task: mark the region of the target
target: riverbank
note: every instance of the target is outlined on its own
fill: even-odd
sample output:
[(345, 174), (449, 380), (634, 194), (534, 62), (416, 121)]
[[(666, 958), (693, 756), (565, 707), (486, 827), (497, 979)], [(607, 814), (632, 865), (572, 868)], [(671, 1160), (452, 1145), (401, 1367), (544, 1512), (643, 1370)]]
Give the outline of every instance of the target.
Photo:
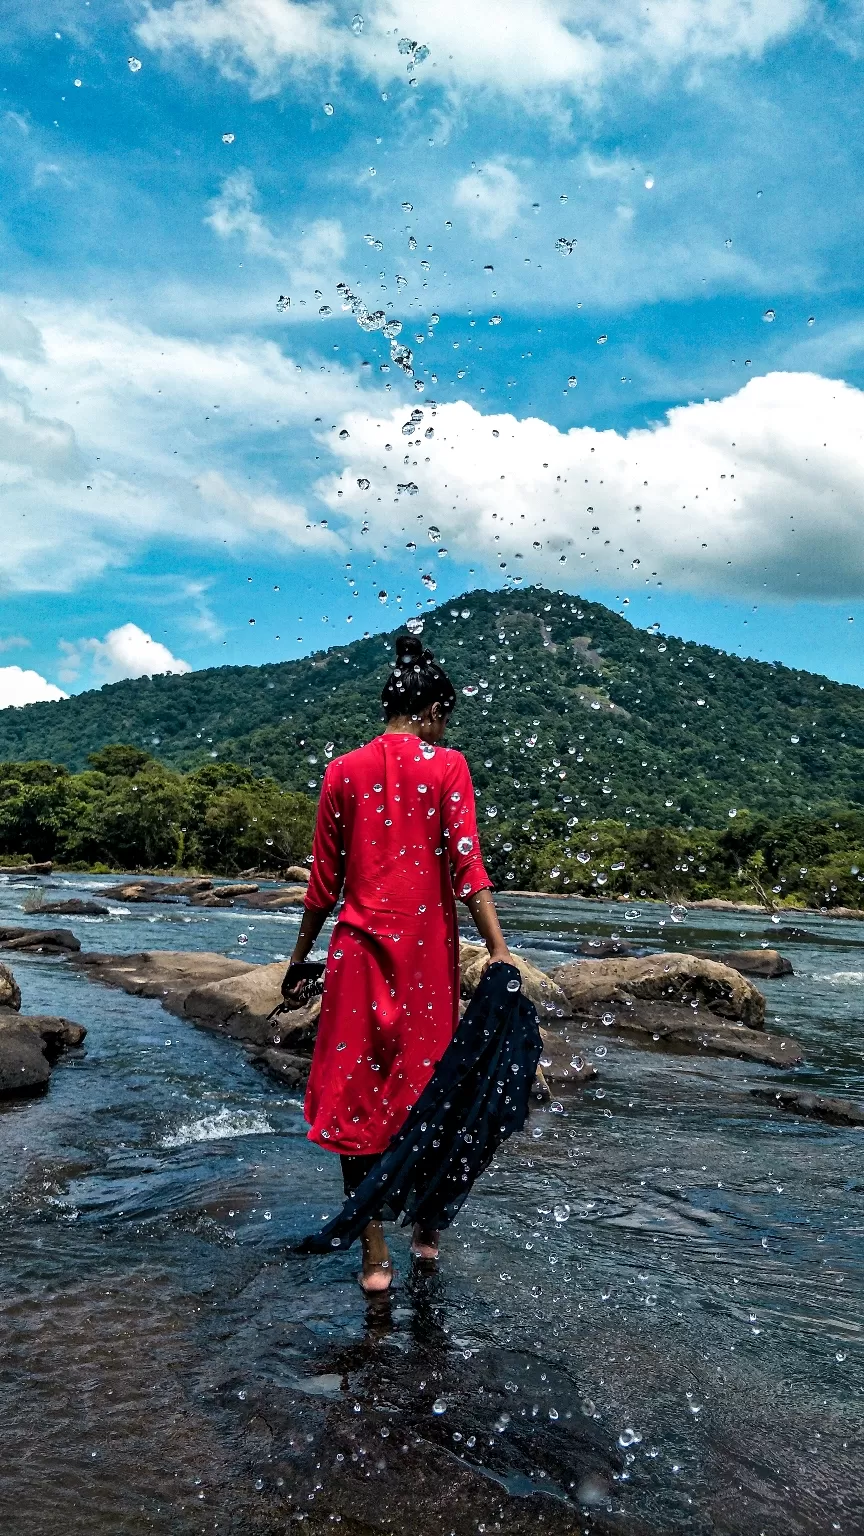
[[(747, 1536), (760, 1530), (790, 1536), (855, 1531), (863, 1520), (858, 1412), (861, 1391), (859, 1130), (814, 1119), (753, 1092), (862, 1098), (859, 991), (864, 962), (860, 928), (811, 917), (787, 947), (795, 972), (763, 983), (768, 1033), (786, 1029), (804, 1046), (803, 1065), (787, 1071), (704, 1053), (684, 1054), (579, 1018), (580, 1051), (599, 1074), (574, 1092), (562, 1086), (534, 1109), (527, 1134), (504, 1148), (445, 1242), (438, 1276), (412, 1274), (404, 1232), (395, 1233), (396, 1287), (389, 1309), (368, 1311), (354, 1279), (355, 1255), (297, 1260), (289, 1248), (341, 1200), (338, 1164), (306, 1141), (299, 1092), (254, 1069), (238, 1042), (166, 1012), (159, 1000), (93, 984), (63, 957), (25, 953), (13, 960), (26, 1013), (59, 1013), (87, 1027), (84, 1053), (56, 1066), (48, 1096), (0, 1110), (0, 1318), (7, 1369), (0, 1378), (7, 1455), (0, 1516), (8, 1536), (190, 1536), (205, 1530), (264, 1536), (297, 1524), (307, 1531), (475, 1536), (480, 1525), (518, 1536), (543, 1528), (554, 1536)], [(210, 951), (246, 967), (287, 959), (300, 916), (143, 903), (72, 924), (85, 952)], [(620, 931), (618, 908), (503, 896), (503, 924), (517, 953), (551, 973), (584, 942)], [(762, 917), (702, 911), (672, 925), (667, 907), (641, 903), (632, 938), (642, 950), (759, 948)], [(13, 924), (29, 891), (0, 882), (0, 916)], [(92, 879), (85, 894), (97, 901), (105, 881)]]

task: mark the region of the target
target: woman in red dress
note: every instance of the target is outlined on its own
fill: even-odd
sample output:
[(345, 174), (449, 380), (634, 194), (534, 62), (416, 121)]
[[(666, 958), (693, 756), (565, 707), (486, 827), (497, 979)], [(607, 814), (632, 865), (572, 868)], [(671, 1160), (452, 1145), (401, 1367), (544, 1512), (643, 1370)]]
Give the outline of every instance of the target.
[[(330, 942), (318, 1032), (305, 1103), (310, 1139), (341, 1155), (346, 1194), (353, 1193), (373, 1160), (384, 1151), (424, 1089), (455, 1031), (459, 1015), (459, 940), (455, 896), (466, 903), (493, 961), (510, 960), (479, 848), (472, 781), (463, 755), (440, 744), (457, 698), (451, 681), (415, 636), (397, 640), (397, 663), (381, 695), (387, 722), (383, 735), (328, 764), (322, 785), (305, 913), (291, 963), (304, 961), (341, 894), (342, 902)], [(388, 1290), (393, 1274), (380, 1220), (364, 1231), (361, 1285), (367, 1293)], [(415, 1226), (411, 1253), (428, 1261), (437, 1258), (438, 1231)]]

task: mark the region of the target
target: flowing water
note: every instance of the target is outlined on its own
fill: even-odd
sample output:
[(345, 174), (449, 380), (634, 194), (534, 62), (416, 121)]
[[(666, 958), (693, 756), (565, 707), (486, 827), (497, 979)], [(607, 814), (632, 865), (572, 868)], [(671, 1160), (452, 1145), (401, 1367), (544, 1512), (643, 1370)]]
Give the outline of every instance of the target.
[[(862, 1431), (862, 1133), (773, 1110), (750, 1089), (794, 1081), (826, 1093), (862, 1096), (864, 925), (804, 917), (804, 936), (783, 941), (796, 975), (764, 983), (769, 1018), (806, 1045), (806, 1065), (780, 1074), (736, 1060), (668, 1052), (570, 1024), (569, 1032), (600, 1069), (594, 1084), (535, 1111), (527, 1132), (504, 1149), (446, 1238), (438, 1275), (411, 1274), (403, 1231), (393, 1237), (398, 1282), (390, 1304), (367, 1308), (355, 1282), (356, 1254), (299, 1260), (287, 1248), (340, 1201), (337, 1162), (306, 1142), (300, 1099), (255, 1070), (238, 1044), (203, 1033), (149, 1001), (89, 983), (62, 958), (11, 956), (27, 1011), (59, 1012), (88, 1026), (85, 1053), (58, 1064), (45, 1097), (0, 1108), (0, 1423), (0, 1528), (8, 1536), (307, 1531), (529, 1532), (660, 1532), (792, 1536), (864, 1529)], [(668, 909), (641, 903), (636, 915), (590, 903), (509, 897), (500, 902), (510, 941), (545, 967), (571, 955), (576, 937), (617, 933), (646, 948), (758, 946), (772, 929), (760, 915), (693, 913), (673, 924)], [(33, 882), (0, 886), (0, 920), (72, 926), (86, 950), (211, 949), (264, 962), (290, 952), (298, 916), (139, 905), (102, 919), (21, 918)], [(42, 884), (92, 892), (109, 881), (69, 875)]]

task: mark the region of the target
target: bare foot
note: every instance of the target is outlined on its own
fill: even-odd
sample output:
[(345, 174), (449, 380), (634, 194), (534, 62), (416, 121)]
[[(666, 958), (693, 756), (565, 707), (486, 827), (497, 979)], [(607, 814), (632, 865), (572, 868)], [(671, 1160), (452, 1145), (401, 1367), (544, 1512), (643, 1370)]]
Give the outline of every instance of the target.
[(379, 1222), (369, 1222), (361, 1237), (362, 1249), (362, 1270), (358, 1280), (365, 1295), (371, 1296), (384, 1293), (391, 1288), (393, 1275), (391, 1260), (384, 1236), (383, 1224)]
[(426, 1226), (421, 1223), (416, 1223), (413, 1229), (411, 1247), (412, 1255), (417, 1258), (429, 1262), (437, 1261), (439, 1254), (439, 1233), (436, 1229)]

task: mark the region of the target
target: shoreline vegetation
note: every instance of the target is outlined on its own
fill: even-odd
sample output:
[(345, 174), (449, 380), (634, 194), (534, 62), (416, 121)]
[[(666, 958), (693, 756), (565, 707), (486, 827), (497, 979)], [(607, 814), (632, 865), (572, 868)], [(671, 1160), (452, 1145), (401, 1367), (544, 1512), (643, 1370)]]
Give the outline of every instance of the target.
[[(46, 862), (69, 873), (199, 874), (279, 879), (309, 858), (317, 799), (232, 763), (209, 763), (185, 773), (171, 768), (138, 747), (115, 743), (90, 754), (86, 770), (74, 774), (61, 765), (43, 761), (0, 763), (0, 863), (9, 870)], [(864, 916), (864, 811), (841, 807), (818, 816), (795, 814), (774, 820), (741, 808), (724, 828), (636, 825), (616, 819), (580, 817), (549, 808), (508, 821), (500, 811), (481, 825), (481, 842), (491, 877), (500, 892), (553, 898), (571, 896), (621, 904), (642, 900), (770, 914), (804, 912), (850, 917)]]

